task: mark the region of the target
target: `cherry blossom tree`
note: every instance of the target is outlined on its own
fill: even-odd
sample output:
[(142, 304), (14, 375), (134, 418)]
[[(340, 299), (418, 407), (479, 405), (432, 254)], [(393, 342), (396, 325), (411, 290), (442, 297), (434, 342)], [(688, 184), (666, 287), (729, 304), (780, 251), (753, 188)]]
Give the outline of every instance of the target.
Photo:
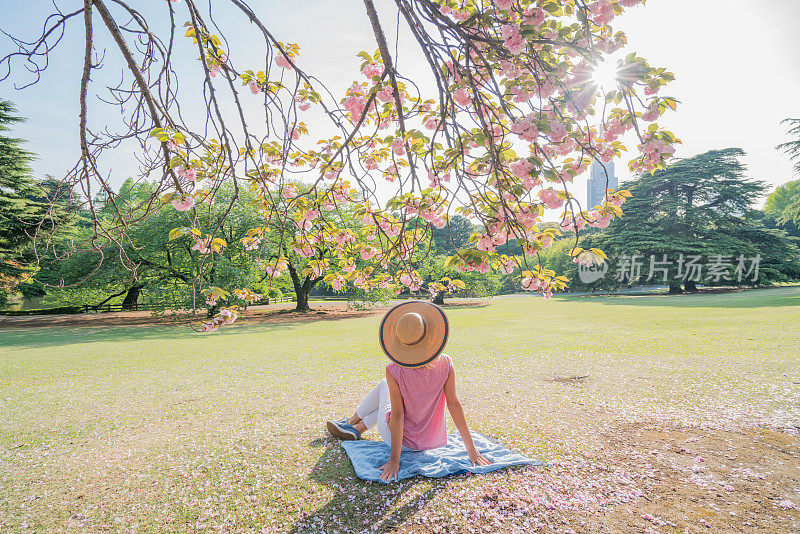
[[(675, 99), (660, 94), (673, 75), (631, 52), (611, 64), (612, 80), (601, 87), (595, 73), (608, 66), (607, 57), (627, 45), (625, 34), (612, 26), (617, 16), (644, 0), (394, 0), (391, 6), (400, 32), (410, 35), (427, 67), (428, 83), (410, 78), (397, 68), (397, 45), (389, 42), (373, 0), (363, 0), (365, 30), (374, 35), (376, 51), (360, 51), (361, 68), (344, 94), (337, 95), (305, 65), (299, 45), (278, 41), (267, 16), (240, 0), (167, 0), (140, 7), (118, 0), (84, 0), (47, 17), (41, 35), (29, 42), (15, 36), (13, 50), (0, 59), (0, 78), (14, 80), (18, 86), (37, 82), (66, 31), (83, 31), (84, 43), (80, 98), (80, 159), (64, 179), (92, 212), (92, 191), (104, 190), (113, 203), (114, 193), (102, 171), (102, 159), (117, 147), (135, 145), (143, 176), (159, 177), (155, 195), (145, 203), (149, 210), (174, 209), (186, 212), (187, 223), (173, 234), (194, 240), (195, 249), (211, 257), (228, 244), (218, 235), (222, 219), (209, 217), (206, 205), (223, 184), (232, 184), (234, 206), (239, 188), (254, 189), (270, 225), (295, 230), (283, 232), (278, 254), (265, 269), (288, 270), (302, 285), (323, 275), (333, 286), (425, 290), (408, 263), (415, 248), (427, 241), (431, 228), (446, 228), (451, 215), (463, 215), (481, 226), (470, 246), (453, 251), (447, 265), (464, 271), (520, 273), (521, 288), (547, 295), (566, 286), (567, 279), (541, 267), (538, 256), (559, 230), (539, 226), (547, 213), (560, 213), (561, 231), (576, 234), (585, 225), (604, 227), (621, 214), (626, 191), (610, 191), (601, 207), (582, 206), (570, 192), (572, 182), (594, 159), (607, 163), (631, 148), (630, 170), (646, 173), (664, 167), (678, 139), (655, 122), (662, 114), (677, 107)], [(119, 130), (90, 128), (90, 87), (98, 69), (123, 70), (124, 80), (104, 91), (103, 105), (117, 106), (125, 122)], [(131, 222), (121, 210), (115, 217), (95, 220), (95, 232), (83, 247), (107, 246)], [(264, 55), (258, 64), (236, 53), (226, 36), (246, 30), (262, 44)], [(178, 83), (190, 80), (203, 88), (200, 97), (207, 110), (199, 124), (181, 112), (188, 99)], [(349, 213), (363, 221), (364, 233), (341, 229), (329, 214)], [(324, 245), (336, 271), (324, 273), (313, 247)], [(191, 45), (198, 60), (191, 65), (177, 60), (178, 50)], [(114, 42), (99, 61), (95, 46), (100, 33)], [(574, 249), (575, 262), (590, 262), (603, 252)], [(212, 15), (222, 9), (241, 18), (229, 26)], [(502, 254), (509, 241), (522, 245), (523, 257)], [(264, 231), (255, 227), (248, 238), (255, 254)], [(288, 257), (294, 252), (309, 260), (299, 273)], [(196, 282), (207, 295), (215, 293), (200, 273)], [(214, 329), (230, 317), (207, 321), (205, 329)]]

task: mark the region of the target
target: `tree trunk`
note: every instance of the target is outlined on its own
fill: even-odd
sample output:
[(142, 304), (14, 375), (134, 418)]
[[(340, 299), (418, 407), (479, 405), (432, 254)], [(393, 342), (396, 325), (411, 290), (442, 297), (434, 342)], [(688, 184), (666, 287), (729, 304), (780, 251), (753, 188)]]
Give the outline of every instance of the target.
[(697, 285), (696, 287), (696, 282), (692, 280), (688, 280), (684, 282), (684, 291), (689, 292), (697, 292), (698, 290)]
[(296, 300), (296, 306), (294, 311), (304, 313), (311, 311), (309, 304), (309, 296), (310, 288), (304, 289), (304, 284), (301, 286), (295, 286)]
[(445, 292), (441, 291), (437, 293), (436, 294), (432, 299), (432, 303), (440, 306), (444, 305), (444, 293)]
[(288, 268), (295, 292), (296, 296), (296, 306), (294, 311), (304, 313), (311, 311), (309, 304), (309, 295), (311, 290), (319, 281), (323, 279), (323, 276), (313, 278), (309, 275), (301, 282), (299, 275), (297, 271), (290, 261), (288, 267)]
[(138, 301), (143, 285), (139, 285), (137, 286), (133, 286), (129, 288), (121, 306), (123, 310), (133, 310), (137, 309)]
[(683, 293), (680, 283), (676, 283), (672, 282), (669, 285), (669, 294), (679, 294)]
[(308, 303), (309, 293), (314, 284), (308, 285), (309, 278), (308, 277), (301, 283), (299, 276), (297, 271), (291, 262), (288, 263), (288, 268), (293, 285), (296, 297), (296, 306), (294, 311), (304, 313), (311, 311)]

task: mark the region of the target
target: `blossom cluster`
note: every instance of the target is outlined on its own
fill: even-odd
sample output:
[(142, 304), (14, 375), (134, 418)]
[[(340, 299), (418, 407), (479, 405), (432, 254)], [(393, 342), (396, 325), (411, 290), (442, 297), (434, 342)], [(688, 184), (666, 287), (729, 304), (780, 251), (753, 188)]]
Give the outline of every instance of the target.
[[(440, 99), (427, 98), (382, 57), (381, 51), (358, 53), (362, 61), (358, 75), (338, 102), (327, 102), (304, 75), (299, 45), (275, 42), (265, 70), (236, 70), (221, 41), (201, 27), (187, 33), (203, 46), (208, 70), (238, 77), (254, 98), (283, 104), (291, 112), (277, 137), (241, 154), (241, 160), (230, 161), (220, 142), (202, 144), (202, 154), (188, 144), (182, 132), (160, 129), (152, 135), (171, 144), (171, 166), (181, 187), (166, 198), (175, 209), (192, 214), (218, 182), (234, 174), (248, 162), (245, 177), (258, 194), (261, 211), (281, 233), (268, 239), (266, 230), (248, 234), (240, 243), (246, 252), (270, 258), (262, 265), (267, 277), (279, 277), (296, 264), (299, 275), (322, 279), (339, 292), (348, 288), (434, 291), (441, 286), (418, 279), (410, 262), (433, 228), (444, 228), (453, 212), (482, 224), (469, 247), (454, 252), (449, 265), (464, 271), (518, 273), (521, 288), (547, 296), (566, 285), (566, 280), (537, 266), (539, 252), (553, 243), (559, 233), (576, 233), (587, 226), (605, 228), (621, 214), (626, 192), (612, 191), (602, 206), (583, 210), (570, 191), (570, 183), (594, 161), (609, 162), (625, 151), (624, 137), (641, 130), (637, 156), (628, 164), (634, 172), (651, 172), (665, 165), (678, 138), (657, 126), (659, 116), (675, 107), (675, 100), (659, 94), (673, 76), (631, 53), (619, 61), (617, 87), (601, 91), (592, 76), (595, 66), (627, 43), (624, 35), (610, 27), (618, 15), (641, 0), (599, 0), (588, 3), (567, 0), (555, 11), (543, 0), (494, 0), (489, 4), (444, 0), (436, 15), (451, 48), (446, 55), (421, 43), (442, 91)], [(345, 135), (314, 141), (302, 115), (316, 107), (335, 119)], [(227, 245), (196, 226), (183, 234), (194, 240), (193, 251), (212, 255)], [(379, 181), (388, 183), (397, 193), (383, 204), (373, 195)], [(554, 233), (540, 225), (547, 211), (561, 212), (559, 229)], [(524, 255), (514, 259), (498, 250), (514, 239), (522, 248)], [(361, 230), (341, 225), (340, 213), (351, 213), (362, 220)], [(308, 176), (312, 181), (299, 188), (291, 175)], [(298, 84), (284, 83), (293, 74)], [(639, 93), (648, 99), (642, 108)], [(586, 258), (573, 253), (576, 262)]]

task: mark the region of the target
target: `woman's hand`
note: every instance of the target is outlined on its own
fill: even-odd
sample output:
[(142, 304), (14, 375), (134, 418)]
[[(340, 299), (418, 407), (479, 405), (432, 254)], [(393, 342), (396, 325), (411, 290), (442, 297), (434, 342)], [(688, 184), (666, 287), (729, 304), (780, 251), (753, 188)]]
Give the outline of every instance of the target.
[(484, 466), (492, 464), (493, 462), (482, 455), (473, 447), (468, 453), (469, 458), (472, 463), (473, 467), (477, 465), (478, 466)]
[(395, 461), (391, 460), (379, 468), (379, 469), (384, 471), (380, 478), (382, 480), (389, 482), (393, 477), (397, 482), (400, 464), (399, 460)]

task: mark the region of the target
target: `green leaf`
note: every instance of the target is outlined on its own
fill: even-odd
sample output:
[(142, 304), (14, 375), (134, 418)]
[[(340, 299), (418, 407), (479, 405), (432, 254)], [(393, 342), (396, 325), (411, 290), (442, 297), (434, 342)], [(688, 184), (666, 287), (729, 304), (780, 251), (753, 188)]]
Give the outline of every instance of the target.
[(172, 230), (171, 230), (168, 235), (168, 241), (171, 241), (178, 238), (183, 236), (185, 233), (183, 228), (176, 228)]

